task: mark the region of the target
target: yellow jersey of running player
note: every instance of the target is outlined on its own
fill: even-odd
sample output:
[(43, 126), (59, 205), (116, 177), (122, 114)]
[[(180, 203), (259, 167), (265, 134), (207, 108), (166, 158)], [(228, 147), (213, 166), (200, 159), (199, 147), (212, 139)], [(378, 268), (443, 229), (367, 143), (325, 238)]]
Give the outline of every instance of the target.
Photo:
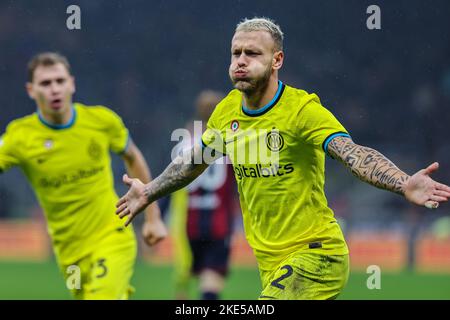
[(262, 108), (255, 110), (247, 109), (243, 104), (242, 93), (237, 90), (231, 91), (226, 98), (218, 104), (208, 122), (208, 128), (202, 137), (203, 146), (208, 146), (205, 151), (213, 149), (228, 155), (232, 162), (238, 186), (245, 230), (247, 239), (254, 251), (261, 271), (267, 271), (277, 267), (282, 261), (295, 252), (318, 252), (333, 255), (348, 254), (348, 249), (341, 230), (332, 211), (328, 206), (324, 191), (325, 173), (325, 154), (329, 140), (338, 135), (349, 136), (346, 130), (330, 112), (322, 106), (317, 95), (287, 86), (279, 80), (278, 89), (272, 101)]
[[(67, 125), (57, 126), (47, 123), (38, 112), (11, 122), (0, 140), (0, 171), (4, 171), (13, 166), (20, 166), (33, 188), (47, 219), (49, 232), (53, 241), (55, 253), (60, 263), (64, 265), (71, 263), (86, 255), (101, 239), (124, 226), (115, 214), (115, 204), (118, 199), (114, 189), (109, 150), (119, 154), (125, 150), (129, 139), (127, 130), (120, 117), (110, 110), (102, 106), (88, 107), (75, 102), (72, 109), (72, 118)], [(127, 228), (121, 232), (133, 232)], [(128, 239), (133, 240), (134, 235)]]

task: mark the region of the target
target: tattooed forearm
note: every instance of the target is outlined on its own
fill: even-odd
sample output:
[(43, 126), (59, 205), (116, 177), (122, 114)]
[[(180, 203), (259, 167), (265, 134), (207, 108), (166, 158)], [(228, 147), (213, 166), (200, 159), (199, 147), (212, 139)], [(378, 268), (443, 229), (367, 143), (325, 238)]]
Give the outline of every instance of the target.
[(344, 137), (336, 137), (328, 144), (328, 151), (332, 157), (340, 161), (351, 170), (354, 175), (360, 179), (379, 188), (395, 192), (402, 195), (404, 194), (404, 188), (409, 178), (409, 176), (398, 168), (388, 159), (376, 150), (355, 144), (350, 138)]
[(197, 165), (193, 159), (197, 159), (196, 153), (201, 152), (201, 148), (194, 147), (190, 151), (190, 152), (183, 157), (181, 156), (177, 157), (163, 172), (163, 173), (153, 180), (150, 184), (146, 186), (145, 193), (150, 202), (152, 202), (186, 186), (201, 174), (206, 169), (208, 165), (203, 163)]

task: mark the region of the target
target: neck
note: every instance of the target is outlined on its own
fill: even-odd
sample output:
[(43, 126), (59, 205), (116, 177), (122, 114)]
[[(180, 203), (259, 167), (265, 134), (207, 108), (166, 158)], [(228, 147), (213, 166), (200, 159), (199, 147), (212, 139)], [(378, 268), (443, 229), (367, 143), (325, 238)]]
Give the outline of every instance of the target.
[(272, 100), (276, 93), (278, 89), (278, 79), (275, 77), (271, 77), (266, 85), (266, 86), (260, 88), (250, 93), (243, 93), (244, 104), (246, 108), (253, 110), (257, 110), (268, 104)]
[(61, 113), (55, 113), (51, 114), (42, 112), (42, 109), (40, 109), (40, 115), (45, 122), (51, 125), (58, 125), (56, 126), (64, 125), (68, 124), (71, 120), (73, 115), (73, 109), (71, 105), (67, 108), (66, 106), (66, 111), (65, 111)]

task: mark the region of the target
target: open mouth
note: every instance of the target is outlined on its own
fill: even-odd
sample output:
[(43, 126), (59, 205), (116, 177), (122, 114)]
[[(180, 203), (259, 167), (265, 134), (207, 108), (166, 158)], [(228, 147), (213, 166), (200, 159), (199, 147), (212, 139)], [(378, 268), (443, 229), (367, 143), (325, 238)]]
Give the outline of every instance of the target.
[(61, 108), (63, 103), (62, 99), (55, 99), (51, 100), (50, 104), (52, 108), (57, 109)]

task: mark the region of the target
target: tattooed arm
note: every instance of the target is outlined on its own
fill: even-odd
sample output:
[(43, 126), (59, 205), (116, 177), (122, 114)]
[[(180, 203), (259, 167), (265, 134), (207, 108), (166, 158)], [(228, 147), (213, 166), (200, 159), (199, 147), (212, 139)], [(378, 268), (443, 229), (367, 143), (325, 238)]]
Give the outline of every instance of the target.
[(327, 150), (332, 157), (338, 160), (351, 170), (352, 173), (361, 180), (366, 182), (376, 187), (394, 192), (404, 196), (407, 200), (418, 205), (423, 205), (429, 208), (437, 208), (440, 202), (447, 201), (450, 196), (450, 187), (436, 182), (428, 176), (438, 169), (438, 163), (434, 163), (425, 169), (419, 171), (415, 174), (410, 176), (402, 171), (383, 155), (374, 149), (355, 144), (349, 137), (335, 137), (328, 145)]
[[(186, 186), (201, 174), (209, 165), (201, 161), (193, 161), (198, 159), (202, 159), (202, 148), (199, 146), (195, 146), (182, 156), (179, 156), (170, 163), (163, 173), (148, 184), (144, 184), (138, 179), (131, 179), (125, 174), (123, 178), (123, 182), (130, 187), (129, 191), (121, 198), (116, 205), (117, 209), (116, 212), (121, 219), (128, 215), (128, 219), (125, 224), (127, 226), (139, 212), (145, 209), (148, 205), (162, 197)], [(196, 162), (200, 162), (198, 165)]]

